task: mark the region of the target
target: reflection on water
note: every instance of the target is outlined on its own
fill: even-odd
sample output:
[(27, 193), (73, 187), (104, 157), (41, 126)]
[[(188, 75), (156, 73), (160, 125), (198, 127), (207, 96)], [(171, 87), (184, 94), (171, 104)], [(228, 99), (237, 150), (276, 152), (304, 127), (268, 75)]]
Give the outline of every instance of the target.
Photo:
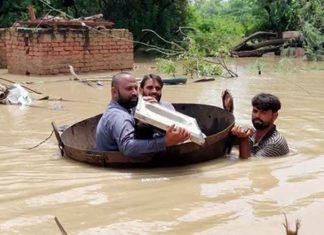
[[(237, 151), (224, 158), (200, 164), (176, 168), (124, 170), (98, 168), (61, 158), (54, 137), (36, 149), (26, 150), (44, 140), (51, 132), (51, 121), (55, 120), (56, 124), (70, 124), (102, 112), (110, 98), (110, 83), (106, 82), (94, 88), (74, 81), (39, 83), (29, 86), (54, 98), (63, 98), (65, 101), (40, 101), (35, 103), (33, 107), (0, 106), (0, 203), (2, 210), (0, 217), (0, 234), (58, 234), (59, 231), (54, 221), (54, 216), (58, 217), (69, 234), (247, 234), (285, 234), (282, 225), (284, 212), (292, 222), (296, 217), (302, 220), (301, 234), (316, 234), (323, 229), (320, 222), (324, 209), (324, 155), (323, 146), (324, 112), (322, 107), (324, 79), (323, 63), (307, 63), (297, 60), (280, 60), (271, 56), (260, 59), (247, 59), (235, 61), (234, 66), (240, 74), (240, 78), (230, 79), (219, 78), (209, 83), (192, 83), (176, 86), (164, 86), (162, 98), (174, 102), (189, 102), (210, 104), (221, 106), (220, 93), (225, 88), (232, 90), (235, 101), (235, 114), (237, 122), (244, 125), (250, 125), (250, 99), (259, 92), (269, 92), (279, 96), (283, 104), (277, 123), (278, 128), (287, 139), (294, 153), (286, 157), (265, 159), (259, 158), (243, 161), (237, 160)], [(6, 74), (5, 70), (1, 70), (1, 76), (20, 82), (27, 80), (46, 81), (65, 79), (67, 77), (29, 77)], [(138, 63), (135, 72), (139, 78), (145, 73), (155, 73), (149, 63)], [(262, 69), (262, 75), (257, 74), (257, 65)]]

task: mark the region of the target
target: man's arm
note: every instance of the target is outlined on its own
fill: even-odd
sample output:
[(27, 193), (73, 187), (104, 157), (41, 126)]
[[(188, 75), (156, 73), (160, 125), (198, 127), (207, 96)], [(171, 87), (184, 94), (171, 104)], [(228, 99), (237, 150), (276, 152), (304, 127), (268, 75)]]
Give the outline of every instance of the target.
[(134, 121), (131, 117), (127, 118), (117, 117), (114, 117), (115, 121), (111, 120), (113, 124), (110, 126), (111, 130), (110, 132), (113, 136), (113, 137), (117, 144), (120, 152), (127, 156), (139, 156), (151, 153), (163, 151), (166, 149), (165, 143), (163, 138), (159, 138), (150, 140), (145, 140), (135, 139), (135, 134)]
[(188, 139), (190, 137), (190, 133), (181, 128), (176, 128), (172, 125), (168, 130), (166, 136), (147, 140), (141, 139), (135, 139), (134, 132), (134, 120), (130, 118), (125, 119), (116, 117), (116, 120), (112, 126), (111, 125), (112, 130), (111, 132), (118, 146), (119, 151), (121, 151), (124, 155), (129, 156), (141, 156), (158, 152), (165, 151), (167, 147), (180, 143)]
[(251, 156), (251, 152), (250, 147), (249, 138), (240, 138), (239, 151), (239, 158), (242, 159), (247, 159)]
[(249, 138), (253, 133), (253, 130), (249, 128), (246, 129), (236, 125), (232, 129), (232, 133), (233, 135), (238, 137), (239, 139), (239, 157), (242, 159), (248, 159), (251, 155), (251, 148)]

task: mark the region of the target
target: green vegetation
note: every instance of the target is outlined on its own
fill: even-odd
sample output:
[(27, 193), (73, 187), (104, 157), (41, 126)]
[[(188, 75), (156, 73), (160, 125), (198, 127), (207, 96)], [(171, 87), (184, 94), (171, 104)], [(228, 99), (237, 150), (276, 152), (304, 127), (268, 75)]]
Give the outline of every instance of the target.
[(0, 0), (0, 27), (8, 27), (12, 25), (15, 21), (20, 20), (24, 20), (28, 19), (28, 14), (26, 10), (27, 5), (25, 1), (16, 1)]
[[(41, 17), (47, 15), (61, 15), (64, 13), (69, 16), (74, 17), (78, 17), (91, 15), (101, 13), (101, 8), (100, 6), (101, 0), (81, 0), (73, 1), (75, 4), (70, 7), (67, 3), (71, 1), (65, 0), (8, 0), (0, 0), (0, 27), (10, 27), (14, 22), (28, 20), (29, 18), (27, 10), (27, 6), (31, 4), (35, 7), (37, 17)], [(59, 12), (54, 10), (49, 7), (50, 6), (62, 12)]]
[(105, 18), (114, 21), (117, 27), (128, 28), (134, 35), (134, 40), (154, 45), (167, 46), (164, 42), (155, 37), (150, 32), (142, 32), (143, 29), (151, 29), (164, 38), (169, 39), (177, 39), (176, 31), (179, 26), (186, 25), (186, 16), (187, 18), (186, 9), (188, 4), (187, 0), (144, 0), (120, 1), (117, 0), (113, 1), (102, 1), (102, 8)]
[(157, 63), (158, 71), (163, 73), (170, 74), (174, 77), (175, 77), (176, 71), (176, 64), (173, 60), (169, 59), (165, 59), (161, 58), (159, 59), (157, 59)]
[(202, 34), (193, 37), (202, 47), (202, 49), (209, 48), (207, 54), (216, 55), (221, 50), (227, 50), (237, 43), (243, 36), (246, 36), (256, 31), (265, 31), (280, 32), (294, 30), (301, 31), (304, 36), (303, 46), (306, 50), (306, 55), (309, 60), (324, 60), (324, 26), (324, 7), (321, 0), (314, 0), (310, 1), (306, 0), (231, 0), (227, 1), (215, 0), (196, 0), (191, 7), (192, 14), (190, 25), (195, 28), (199, 29)]
[[(128, 28), (134, 35), (134, 40), (141, 43), (135, 43), (135, 50), (145, 44), (150, 44), (161, 48), (176, 49), (168, 41), (175, 41), (185, 49), (194, 51), (193, 56), (203, 57), (224, 55), (245, 36), (257, 31), (265, 31), (282, 32), (288, 30), (297, 30), (302, 32), (304, 36), (303, 45), (306, 50), (306, 57), (311, 60), (324, 60), (324, 54), (324, 22), (324, 9), (322, 0), (218, 0), (136, 0), (129, 1), (120, 0), (0, 0), (0, 27), (10, 27), (15, 21), (28, 19), (26, 8), (29, 3), (35, 7), (37, 16), (65, 14), (75, 18), (103, 13), (105, 19), (115, 22), (116, 27)], [(142, 29), (150, 29), (155, 31), (159, 37)], [(55, 12), (49, 5), (59, 10)], [(74, 5), (67, 5), (68, 2), (74, 2)], [(177, 30), (185, 26), (182, 30)], [(193, 63), (189, 60), (188, 64)]]
[(223, 73), (223, 69), (221, 65), (219, 64), (211, 63), (207, 61), (206, 61), (201, 57), (189, 56), (184, 53), (179, 56), (174, 58), (166, 59), (157, 59), (157, 65), (159, 72), (160, 72), (171, 75), (175, 77), (177, 72), (175, 68), (180, 67), (177, 65), (181, 65), (183, 69), (183, 74), (189, 75), (192, 79), (195, 76), (199, 78), (201, 76), (207, 77), (220, 75)]

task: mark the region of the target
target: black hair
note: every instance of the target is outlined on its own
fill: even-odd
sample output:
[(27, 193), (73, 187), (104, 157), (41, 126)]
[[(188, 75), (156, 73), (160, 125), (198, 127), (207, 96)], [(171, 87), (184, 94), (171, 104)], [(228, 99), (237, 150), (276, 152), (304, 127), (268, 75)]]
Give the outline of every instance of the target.
[(163, 85), (163, 82), (160, 76), (159, 75), (151, 74), (147, 74), (149, 75), (145, 75), (141, 81), (140, 84), (140, 88), (144, 88), (146, 81), (150, 79), (157, 81), (161, 87), (162, 89)]
[(257, 108), (258, 109), (263, 111), (272, 110), (273, 112), (277, 112), (281, 107), (281, 103), (278, 97), (275, 96), (271, 94), (265, 93), (261, 93), (253, 97), (252, 102), (252, 106)]

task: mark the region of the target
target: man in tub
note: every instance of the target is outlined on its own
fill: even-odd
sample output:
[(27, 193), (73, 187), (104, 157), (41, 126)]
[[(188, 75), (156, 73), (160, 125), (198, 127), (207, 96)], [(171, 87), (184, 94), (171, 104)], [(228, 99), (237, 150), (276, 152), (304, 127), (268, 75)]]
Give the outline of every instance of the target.
[[(160, 76), (153, 74), (148, 74), (143, 77), (143, 78), (140, 83), (140, 87), (139, 90), (140, 94), (144, 97), (152, 97), (162, 106), (171, 110), (175, 110), (172, 104), (168, 102), (164, 101), (161, 100), (162, 94), (163, 82)], [(160, 136), (164, 135), (164, 132), (159, 131), (155, 128), (147, 124), (145, 124), (139, 121), (136, 121), (135, 134), (136, 138), (141, 139), (151, 139), (155, 136)]]
[(150, 139), (138, 139), (135, 135), (135, 120), (131, 110), (137, 105), (138, 99), (138, 85), (135, 78), (132, 74), (126, 72), (122, 72), (113, 76), (111, 87), (111, 94), (112, 98), (106, 110), (102, 116), (97, 126), (96, 133), (96, 149), (99, 151), (120, 151), (126, 156), (136, 157), (163, 151), (168, 147), (181, 143), (190, 138), (190, 133), (186, 130), (173, 125), (168, 128), (165, 135)]
[(150, 96), (156, 99), (159, 104), (171, 110), (175, 110), (171, 103), (165, 101), (161, 101), (162, 94), (163, 82), (160, 76), (153, 74), (149, 74), (144, 76), (140, 83), (140, 87), (139, 89), (142, 96)]

